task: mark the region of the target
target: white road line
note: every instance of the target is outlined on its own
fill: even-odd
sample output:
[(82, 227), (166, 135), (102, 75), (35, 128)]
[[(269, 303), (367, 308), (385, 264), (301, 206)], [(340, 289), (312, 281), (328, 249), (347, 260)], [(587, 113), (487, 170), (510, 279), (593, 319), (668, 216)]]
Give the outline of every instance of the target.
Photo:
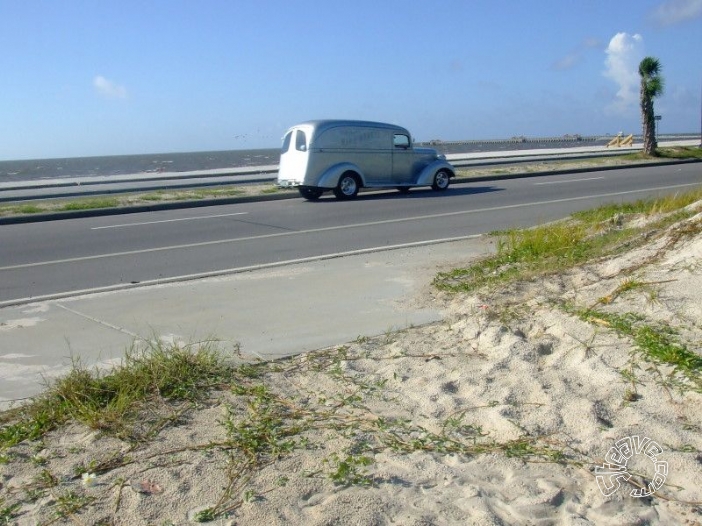
[(125, 224), (109, 225), (98, 227), (91, 227), (91, 230), (101, 230), (106, 229), (130, 227), (173, 222), (184, 221), (198, 220), (216, 218), (244, 215), (248, 214), (248, 212), (238, 212), (236, 213), (224, 214), (205, 216), (200, 216), (181, 218), (162, 220)]
[(541, 185), (562, 184), (595, 180), (603, 179), (606, 177), (593, 177), (591, 178), (583, 178), (579, 179), (563, 180), (546, 182), (542, 182), (532, 183), (535, 185)]
[(175, 250), (227, 244), (238, 242), (299, 235), (373, 226), (385, 224), (389, 224), (474, 214), (493, 211), (540, 206), (556, 203), (572, 202), (590, 199), (621, 196), (630, 194), (695, 186), (699, 186), (698, 182), (675, 185), (671, 185), (634, 190), (591, 195), (508, 205), (469, 210), (423, 215), (403, 218), (351, 224), (295, 231), (288, 231), (203, 242), (111, 253), (31, 263), (0, 267), (0, 271), (4, 271), (85, 261)]

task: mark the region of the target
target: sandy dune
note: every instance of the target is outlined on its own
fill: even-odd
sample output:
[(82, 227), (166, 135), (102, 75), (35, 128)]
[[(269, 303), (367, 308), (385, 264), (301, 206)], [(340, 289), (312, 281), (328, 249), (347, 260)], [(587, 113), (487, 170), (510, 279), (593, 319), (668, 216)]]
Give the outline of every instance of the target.
[[(164, 416), (173, 421), (153, 438), (134, 446), (75, 425), (50, 435), (41, 443), (23, 444), (2, 453), (0, 511), (21, 502), (10, 524), (186, 524), (218, 514), (211, 524), (311, 525), (594, 524), (700, 524), (702, 520), (702, 386), (699, 369), (695, 375), (646, 359), (634, 339), (615, 332), (611, 315), (639, 314), (639, 325), (674, 328), (673, 340), (699, 356), (702, 339), (702, 213), (692, 219), (651, 235), (646, 245), (623, 255), (557, 275), (474, 295), (448, 295), (427, 287), (408, 301), (430, 301), (444, 309), (445, 321), (353, 342), (268, 365), (257, 378), (252, 367), (239, 390), (218, 391), (196, 408), (156, 407), (144, 417), (144, 427)], [(76, 474), (80, 466), (97, 476), (85, 482)], [(575, 314), (586, 308), (597, 310), (587, 318)]]

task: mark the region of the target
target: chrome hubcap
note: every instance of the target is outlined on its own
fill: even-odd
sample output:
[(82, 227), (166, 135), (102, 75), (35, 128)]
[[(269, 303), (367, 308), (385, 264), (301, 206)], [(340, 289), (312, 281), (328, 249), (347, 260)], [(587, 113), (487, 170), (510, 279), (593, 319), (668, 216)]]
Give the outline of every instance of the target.
[(342, 179), (340, 186), (341, 191), (345, 195), (353, 195), (356, 190), (356, 183), (354, 179), (350, 177), (345, 177), (347, 178)]

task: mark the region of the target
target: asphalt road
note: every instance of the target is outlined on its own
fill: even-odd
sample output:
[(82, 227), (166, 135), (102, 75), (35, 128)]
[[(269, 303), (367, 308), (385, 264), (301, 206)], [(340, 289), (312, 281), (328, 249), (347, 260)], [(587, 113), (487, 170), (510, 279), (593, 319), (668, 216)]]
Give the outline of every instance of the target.
[[(576, 210), (591, 208), (603, 203), (626, 201), (688, 190), (702, 185), (702, 163), (615, 170), (454, 185), (447, 191), (415, 190), (405, 196), (394, 191), (363, 194), (353, 201), (342, 202), (326, 196), (316, 203), (296, 199), (90, 218), (1, 226), (0, 231), (0, 306), (20, 303), (73, 292), (114, 287), (127, 287), (163, 280), (178, 279), (323, 256), (475, 235), (499, 229), (529, 226), (561, 218)], [(329, 293), (343, 293), (345, 283), (340, 275), (337, 290)]]

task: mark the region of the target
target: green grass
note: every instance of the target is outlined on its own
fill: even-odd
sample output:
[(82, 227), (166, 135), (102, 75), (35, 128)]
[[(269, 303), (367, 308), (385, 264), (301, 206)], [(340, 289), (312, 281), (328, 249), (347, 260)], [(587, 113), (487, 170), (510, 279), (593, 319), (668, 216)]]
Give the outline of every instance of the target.
[(659, 149), (656, 156), (647, 156), (640, 152), (636, 152), (612, 156), (608, 155), (583, 159), (574, 159), (531, 162), (523, 162), (510, 169), (482, 167), (478, 168), (458, 167), (456, 176), (463, 178), (506, 175), (514, 173), (533, 173), (586, 168), (595, 168), (599, 166), (608, 166), (647, 161), (651, 162), (664, 159), (684, 160), (689, 159), (702, 159), (702, 148), (692, 147), (676, 147)]
[(228, 197), (239, 196), (244, 194), (243, 190), (239, 186), (234, 188), (223, 188), (217, 189), (203, 190), (199, 191), (199, 194), (205, 197)]
[(682, 391), (689, 389), (702, 393), (702, 357), (690, 350), (680, 341), (675, 330), (669, 326), (647, 321), (644, 316), (636, 313), (615, 314), (593, 309), (583, 309), (574, 311), (582, 320), (607, 326), (619, 333), (632, 339), (638, 352), (646, 361), (659, 365), (671, 366), (672, 371), (668, 376), (668, 385), (678, 388)]
[(18, 503), (12, 505), (4, 506), (4, 498), (0, 497), (0, 526), (3, 526), (13, 524), (12, 520), (16, 517), (15, 513), (22, 505)]
[(629, 203), (605, 205), (595, 209), (573, 214), (570, 220), (553, 223), (529, 229), (517, 229), (492, 233), (497, 240), (497, 249), (495, 254), (467, 266), (440, 273), (435, 278), (433, 283), (438, 289), (453, 292), (470, 292), (482, 287), (509, 283), (515, 280), (553, 273), (633, 247), (632, 243), (642, 243), (641, 230), (633, 228), (620, 228), (619, 219), (634, 214), (652, 215), (657, 214), (671, 214), (657, 222), (656, 228), (676, 221), (691, 214), (680, 210), (686, 206), (702, 198), (702, 189), (659, 199), (645, 200)]
[(509, 282), (513, 280), (526, 278), (540, 274), (557, 272), (602, 254), (610, 247), (618, 243), (625, 234), (614, 229), (602, 236), (593, 236), (588, 225), (577, 222), (562, 222), (531, 229), (500, 232), (494, 234), (497, 238), (497, 253), (467, 267), (439, 273), (433, 282), (439, 289), (456, 292), (469, 292), (483, 286)]
[(164, 191), (158, 191), (148, 194), (141, 194), (139, 197), (140, 200), (150, 202), (157, 202), (165, 200), (167, 197)]
[[(644, 215), (665, 214), (679, 210), (701, 199), (702, 199), (702, 190), (693, 190), (688, 192), (652, 199), (640, 200), (628, 203), (614, 203), (608, 204), (592, 209), (573, 213), (572, 218), (588, 223), (601, 223), (612, 219), (619, 215), (644, 214)], [(672, 222), (678, 219), (672, 218)]]
[(33, 214), (44, 213), (48, 211), (47, 206), (44, 204), (37, 205), (29, 204), (25, 204), (21, 205), (0, 205), (0, 216), (5, 215), (29, 215)]
[(156, 202), (169, 201), (200, 200), (208, 198), (217, 198), (239, 196), (245, 193), (240, 187), (224, 187), (226, 188), (207, 189), (173, 190), (174, 191), (164, 190), (160, 190), (146, 194), (135, 194), (130, 198), (134, 201)]
[(659, 149), (657, 153), (659, 157), (673, 159), (702, 159), (702, 148), (698, 147), (675, 147), (673, 148), (665, 148)]
[[(114, 195), (108, 198), (78, 198), (49, 200), (36, 203), (19, 205), (15, 204), (0, 205), (0, 216), (15, 215), (22, 215), (57, 212), (77, 211), (106, 208), (127, 207), (158, 202), (162, 202), (224, 198), (241, 196), (247, 193), (240, 185), (232, 187), (222, 187), (187, 190), (162, 190), (142, 194), (138, 193)], [(264, 195), (274, 192), (269, 187), (253, 190), (253, 195), (259, 194)]]
[(112, 208), (119, 206), (119, 201), (115, 198), (101, 198), (97, 199), (79, 200), (67, 203), (62, 206), (59, 210), (66, 211), (76, 211), (97, 209)]
[(24, 205), (16, 207), (16, 213), (19, 214), (33, 214), (40, 213), (44, 210), (40, 207), (35, 205)]
[(692, 159), (702, 159), (702, 148), (698, 147), (670, 147), (668, 148), (660, 148), (656, 150), (656, 155), (652, 156), (648, 156), (642, 152), (635, 152), (622, 155), (620, 158), (625, 160), (636, 161), (658, 159), (673, 159), (677, 160)]
[(47, 432), (70, 420), (83, 423), (91, 428), (127, 437), (142, 405), (157, 396), (167, 400), (195, 400), (208, 389), (229, 378), (229, 369), (224, 365), (222, 357), (210, 346), (206, 345), (194, 349), (175, 345), (168, 347), (158, 343), (144, 348), (133, 347), (127, 354), (122, 365), (104, 374), (86, 368), (78, 362), (74, 363), (70, 373), (51, 384), (45, 392), (25, 406), (2, 415), (3, 426), (0, 430), (0, 448), (6, 448), (28, 439), (38, 439)]

